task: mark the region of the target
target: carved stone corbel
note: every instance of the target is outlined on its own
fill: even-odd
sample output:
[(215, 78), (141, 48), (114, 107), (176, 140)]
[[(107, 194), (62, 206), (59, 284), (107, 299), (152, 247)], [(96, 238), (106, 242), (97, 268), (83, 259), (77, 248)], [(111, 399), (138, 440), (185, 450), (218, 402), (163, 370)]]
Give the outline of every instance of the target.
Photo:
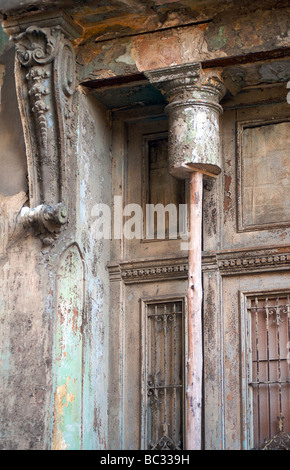
[(73, 29), (71, 22), (67, 28), (63, 15), (50, 19), (34, 17), (33, 24), (27, 24), (27, 18), (5, 28), (15, 42), (16, 59), (15, 70), (17, 95), (24, 133), (26, 147), (28, 171), (30, 208), (24, 207), (21, 213), (21, 218), (25, 228), (32, 228), (35, 234), (48, 241), (54, 239), (68, 220), (68, 167), (67, 162), (75, 152), (75, 143), (76, 127), (74, 107), (75, 77), (75, 57), (74, 50), (70, 41), (78, 35), (78, 31)]

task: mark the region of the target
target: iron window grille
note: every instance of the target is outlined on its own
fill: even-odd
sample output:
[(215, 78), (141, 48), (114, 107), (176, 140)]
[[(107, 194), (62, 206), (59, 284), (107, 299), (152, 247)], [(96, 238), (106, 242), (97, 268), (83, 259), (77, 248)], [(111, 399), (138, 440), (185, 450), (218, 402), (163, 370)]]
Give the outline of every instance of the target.
[(184, 301), (180, 299), (161, 301), (152, 301), (144, 303), (143, 359), (143, 449), (158, 450), (181, 450), (183, 447), (184, 423)]
[(247, 369), (247, 380), (250, 426), (250, 448), (262, 450), (281, 450), (290, 448), (290, 363), (289, 359), (290, 333), (290, 293), (260, 294), (247, 297), (247, 354), (248, 358)]

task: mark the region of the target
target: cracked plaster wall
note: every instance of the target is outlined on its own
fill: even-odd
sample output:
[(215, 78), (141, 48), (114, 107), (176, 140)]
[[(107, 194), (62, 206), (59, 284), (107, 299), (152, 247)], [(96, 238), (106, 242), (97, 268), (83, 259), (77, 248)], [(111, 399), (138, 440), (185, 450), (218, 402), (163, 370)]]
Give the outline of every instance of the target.
[[(77, 158), (75, 162), (71, 161), (70, 201), (73, 209), (70, 215), (70, 222), (53, 247), (44, 249), (39, 239), (23, 228), (19, 216), (22, 207), (28, 203), (27, 172), (25, 148), (14, 83), (14, 50), (1, 28), (0, 33), (0, 77), (2, 104), (0, 115), (0, 349), (0, 449), (7, 450), (15, 449), (28, 450), (49, 449), (53, 446), (74, 449), (82, 444), (70, 433), (64, 434), (64, 440), (60, 437), (56, 409), (59, 403), (55, 398), (61, 396), (64, 424), (71, 423), (69, 415), (75, 412), (77, 402), (83, 409), (81, 420), (83, 449), (107, 448), (107, 394), (108, 307), (109, 295), (108, 274), (105, 267), (109, 257), (109, 245), (94, 239), (91, 229), (94, 221), (90, 211), (96, 202), (110, 203), (111, 191), (110, 172), (110, 128), (107, 111), (92, 98), (77, 90), (78, 100), (78, 125), (76, 138)], [(64, 347), (64, 339), (59, 336), (57, 313), (59, 301), (57, 290), (67, 293), (70, 302), (70, 292), (83, 288), (83, 309), (77, 301), (82, 325), (81, 336), (82, 372), (76, 377), (79, 381), (78, 396), (57, 394), (56, 386), (63, 391), (61, 383), (55, 380), (54, 358), (57, 338)], [(59, 264), (63, 253), (69, 253), (69, 247), (76, 243), (80, 256), (74, 258), (76, 272), (83, 273), (84, 283), (75, 281), (65, 274), (64, 281), (60, 286), (56, 282), (62, 278), (63, 265)], [(74, 330), (68, 332), (68, 344), (73, 338)], [(61, 364), (61, 372), (69, 365), (64, 360)], [(69, 301), (65, 313), (69, 315)], [(80, 280), (83, 274), (77, 274)]]

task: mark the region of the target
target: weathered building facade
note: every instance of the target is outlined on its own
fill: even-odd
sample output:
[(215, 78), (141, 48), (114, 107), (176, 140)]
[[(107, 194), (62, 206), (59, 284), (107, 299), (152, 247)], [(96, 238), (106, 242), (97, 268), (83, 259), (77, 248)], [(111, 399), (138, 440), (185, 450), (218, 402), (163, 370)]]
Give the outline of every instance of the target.
[[(211, 450), (289, 448), (290, 420), (290, 197), (288, 180), (290, 176), (290, 38), (289, 1), (141, 0), (0, 0), (2, 23), (0, 31), (0, 366), (0, 449), (162, 449), (201, 448)], [(170, 207), (178, 219), (171, 233), (170, 214), (163, 217), (163, 234), (147, 209), (148, 205)], [(202, 269), (202, 298), (199, 294), (199, 255)], [(193, 447), (192, 433), (198, 434)]]

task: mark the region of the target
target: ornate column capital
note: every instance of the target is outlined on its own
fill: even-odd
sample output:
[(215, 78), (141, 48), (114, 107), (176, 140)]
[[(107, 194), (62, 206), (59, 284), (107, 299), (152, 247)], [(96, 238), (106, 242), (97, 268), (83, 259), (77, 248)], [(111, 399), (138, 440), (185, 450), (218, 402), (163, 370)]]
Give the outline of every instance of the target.
[(168, 103), (166, 110), (169, 116), (169, 160), (170, 172), (177, 177), (186, 178), (191, 171), (199, 171), (210, 177), (215, 177), (221, 170), (219, 135), (219, 117), (223, 110), (219, 103), (226, 91), (222, 76), (222, 69), (212, 69), (204, 71), (199, 64), (186, 64), (166, 69), (162, 69), (146, 72), (146, 76), (153, 85), (159, 88), (166, 98)]
[(160, 89), (165, 96), (169, 104), (168, 108), (174, 106), (181, 106), (193, 104), (198, 104), (206, 106), (213, 106), (222, 111), (219, 102), (225, 94), (226, 90), (222, 76), (224, 71), (219, 68), (203, 70), (199, 64), (186, 64), (164, 69), (158, 69), (151, 71), (145, 72), (146, 76), (153, 85)]
[(42, 239), (53, 241), (60, 229), (68, 220), (68, 205), (69, 171), (68, 160), (73, 158), (75, 150), (74, 140), (76, 127), (74, 105), (75, 83), (75, 55), (71, 40), (78, 36), (79, 30), (64, 13), (55, 13), (24, 16), (4, 23), (5, 31), (10, 34), (15, 44), (15, 70), (17, 94), (25, 141), (28, 169), (30, 208), (24, 208), (21, 217), (25, 228), (31, 227), (37, 235), (41, 235)]

